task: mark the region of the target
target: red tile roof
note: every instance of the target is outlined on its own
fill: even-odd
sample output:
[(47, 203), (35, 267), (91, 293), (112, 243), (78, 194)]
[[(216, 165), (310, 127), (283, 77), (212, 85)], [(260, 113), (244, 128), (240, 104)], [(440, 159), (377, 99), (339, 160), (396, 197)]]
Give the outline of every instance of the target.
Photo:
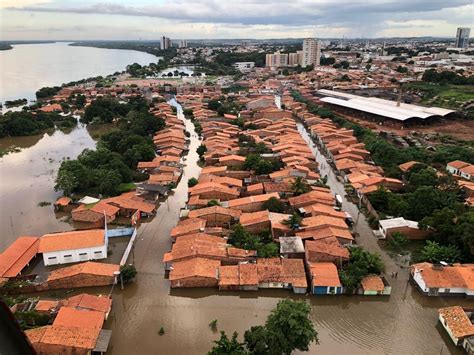
[(337, 267), (334, 263), (326, 262), (318, 262), (314, 263), (310, 263), (310, 269), (312, 281), (312, 286), (342, 287), (341, 282), (339, 278)]
[(39, 237), (30, 237), (24, 236), (19, 238), (8, 247), (4, 252), (0, 254), (0, 277), (15, 277), (22, 271), (38, 252), (39, 244)]
[(114, 276), (114, 272), (119, 271), (119, 265), (94, 262), (86, 262), (84, 263), (76, 264), (66, 267), (55, 270), (51, 272), (49, 276), (47, 281), (51, 281), (74, 276), (82, 274), (86, 274), (100, 276)]
[(199, 258), (195, 258), (187, 260), (179, 261), (173, 264), (173, 268), (170, 272), (169, 276), (169, 280), (171, 281), (193, 277), (201, 277), (217, 279), (218, 269), (221, 261), (197, 257)]

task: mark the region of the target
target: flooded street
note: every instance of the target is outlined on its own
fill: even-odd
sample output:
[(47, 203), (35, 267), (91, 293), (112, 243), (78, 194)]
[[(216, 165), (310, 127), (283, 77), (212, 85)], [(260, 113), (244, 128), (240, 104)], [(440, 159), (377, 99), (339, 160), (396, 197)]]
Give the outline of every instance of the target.
[[(175, 192), (161, 205), (155, 218), (149, 223), (140, 227), (134, 255), (138, 273), (137, 280), (123, 291), (115, 287), (113, 311), (105, 327), (113, 330), (108, 354), (205, 354), (212, 346), (212, 341), (220, 336), (209, 328), (209, 323), (216, 318), (218, 330), (225, 330), (229, 335), (234, 331), (239, 332), (241, 340), (244, 331), (252, 326), (264, 323), (269, 313), (281, 298), (304, 299), (312, 305), (311, 317), (319, 334), (320, 345), (313, 345), (309, 353), (330, 354), (459, 354), (459, 350), (454, 348), (443, 329), (437, 323), (437, 308), (457, 304), (469, 305), (467, 300), (456, 298), (429, 298), (421, 295), (407, 283), (407, 272), (400, 271), (400, 276), (397, 280), (389, 279), (394, 285), (391, 297), (331, 296), (298, 296), (288, 291), (262, 290), (255, 292), (219, 292), (215, 289), (170, 290), (168, 281), (164, 277), (163, 254), (169, 250), (171, 245), (169, 233), (178, 220), (180, 208), (184, 207), (187, 197), (187, 179), (199, 175), (198, 158), (195, 149), (200, 144), (191, 122), (186, 121), (186, 130), (192, 132), (190, 150), (185, 162), (184, 175)], [(381, 250), (362, 215), (355, 229), (362, 235), (357, 240), (368, 249), (381, 253), (389, 272), (396, 267), (395, 263)], [(344, 197), (344, 189), (324, 164), (321, 175), (327, 174), (333, 191)], [(343, 207), (357, 218), (356, 207), (345, 200)], [(158, 333), (162, 326), (165, 332), (161, 337)], [(299, 131), (305, 135), (303, 127), (299, 126)], [(319, 163), (324, 159), (317, 154)], [(179, 118), (184, 118), (179, 110)]]
[(62, 160), (67, 157), (74, 158), (81, 153), (84, 148), (95, 148), (95, 143), (84, 125), (80, 124), (69, 133), (64, 133), (59, 130), (41, 135), (0, 140), (0, 145), (7, 146), (13, 144), (21, 148), (21, 152), (12, 152), (0, 158), (0, 220), (2, 224), (2, 234), (0, 238), (0, 250), (4, 249), (20, 235), (30, 235), (39, 236), (46, 233), (72, 229), (71, 225), (62, 220), (58, 220), (55, 214), (53, 204), (42, 207), (37, 205), (43, 201), (53, 203), (60, 194), (54, 191), (54, 179)]

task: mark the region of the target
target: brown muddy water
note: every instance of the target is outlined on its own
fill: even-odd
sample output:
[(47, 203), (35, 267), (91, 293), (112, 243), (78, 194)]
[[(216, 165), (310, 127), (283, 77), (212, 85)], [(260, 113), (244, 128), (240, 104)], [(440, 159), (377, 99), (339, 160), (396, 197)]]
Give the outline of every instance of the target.
[(84, 125), (78, 123), (78, 126), (68, 133), (57, 130), (35, 136), (0, 139), (0, 147), (4, 149), (12, 145), (22, 149), (18, 152), (12, 152), (0, 158), (0, 219), (2, 227), (2, 233), (0, 239), (0, 250), (4, 249), (20, 235), (30, 235), (39, 236), (45, 233), (68, 230), (72, 228), (70, 224), (65, 221), (66, 215), (55, 215), (53, 204), (42, 207), (37, 205), (43, 201), (53, 203), (61, 193), (54, 191), (54, 179), (62, 160), (68, 157), (75, 159), (84, 148), (95, 148), (95, 143)]
[[(192, 132), (190, 149), (183, 177), (175, 192), (160, 207), (154, 220), (140, 228), (135, 251), (135, 261), (138, 272), (137, 280), (123, 291), (116, 287), (113, 293), (114, 302), (112, 314), (105, 326), (113, 331), (108, 354), (205, 354), (219, 335), (210, 329), (209, 324), (212, 320), (217, 319), (218, 330), (223, 330), (230, 334), (236, 330), (242, 339), (243, 332), (252, 326), (264, 323), (269, 313), (281, 299), (288, 298), (305, 300), (312, 306), (311, 317), (319, 334), (320, 345), (312, 345), (309, 353), (330, 354), (457, 354), (461, 352), (453, 346), (443, 329), (437, 322), (437, 308), (455, 304), (469, 305), (465, 299), (439, 298), (428, 298), (421, 295), (407, 283), (408, 272), (398, 267), (380, 248), (365, 220), (361, 214), (355, 228), (361, 235), (357, 241), (368, 249), (380, 253), (387, 265), (387, 273), (398, 268), (400, 277), (390, 280), (393, 284), (393, 294), (389, 297), (327, 296), (319, 297), (294, 295), (289, 291), (262, 290), (255, 292), (219, 292), (213, 289), (170, 290), (161, 259), (171, 246), (169, 235), (171, 229), (178, 221), (180, 208), (184, 208), (187, 197), (187, 179), (198, 176), (196, 148), (200, 143), (190, 122), (186, 122), (187, 131)], [(344, 196), (344, 189), (326, 165), (322, 167), (323, 175), (327, 174), (334, 191)], [(356, 217), (358, 208), (344, 200), (344, 208)], [(300, 132), (310, 142), (303, 128), (299, 125)], [(319, 162), (324, 160), (313, 146)], [(166, 332), (160, 337), (159, 331), (162, 326)]]
[[(113, 331), (108, 354), (205, 354), (219, 335), (210, 329), (209, 323), (216, 318), (218, 330), (224, 330), (229, 334), (237, 330), (241, 340), (244, 331), (254, 325), (262, 324), (281, 298), (303, 299), (312, 306), (311, 317), (319, 334), (320, 345), (312, 345), (309, 353), (330, 354), (460, 354), (437, 321), (437, 308), (452, 305), (474, 306), (474, 302), (459, 298), (429, 298), (421, 295), (407, 282), (408, 274), (381, 250), (362, 214), (355, 227), (360, 236), (356, 241), (369, 250), (379, 252), (387, 265), (387, 273), (398, 269), (399, 279), (390, 279), (393, 288), (391, 297), (327, 296), (297, 296), (286, 290), (262, 290), (255, 292), (219, 292), (213, 289), (170, 290), (162, 262), (163, 254), (171, 248), (170, 229), (178, 222), (180, 208), (184, 208), (187, 198), (187, 180), (192, 177), (198, 177), (200, 169), (197, 165), (198, 157), (195, 151), (200, 143), (191, 122), (186, 121), (186, 129), (192, 133), (190, 151), (185, 161), (184, 175), (174, 193), (160, 205), (156, 218), (140, 226), (133, 256), (138, 271), (137, 280), (122, 291), (116, 286), (113, 290), (113, 309), (105, 327)], [(40, 201), (53, 202), (58, 195), (53, 189), (55, 174), (62, 158), (69, 156), (73, 158), (85, 148), (91, 148), (95, 145), (84, 126), (79, 126), (67, 135), (59, 131), (37, 137), (15, 139), (15, 145), (25, 147), (21, 152), (8, 154), (1, 159), (0, 215), (3, 227), (0, 245), (1, 251), (19, 235), (30, 234), (34, 235), (71, 228), (70, 224), (55, 217), (52, 206), (38, 207)], [(321, 175), (327, 175), (332, 190), (344, 197), (344, 189), (314, 146), (313, 150), (321, 167)], [(357, 220), (357, 207), (344, 199), (343, 207)], [(108, 287), (85, 290), (90, 293), (109, 293)], [(312, 145), (302, 126), (297, 125), (303, 137)], [(166, 331), (161, 337), (158, 333), (161, 327)], [(73, 293), (85, 291), (76, 289)]]

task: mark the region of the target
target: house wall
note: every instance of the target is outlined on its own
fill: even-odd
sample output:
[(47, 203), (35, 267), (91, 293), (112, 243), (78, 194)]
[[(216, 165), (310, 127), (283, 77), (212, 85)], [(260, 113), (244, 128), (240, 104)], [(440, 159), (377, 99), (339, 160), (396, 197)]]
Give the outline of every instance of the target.
[[(46, 266), (51, 265), (63, 264), (91, 260), (96, 260), (103, 259), (107, 258), (107, 247), (105, 244), (102, 246), (80, 249), (70, 250), (66, 250), (53, 252), (49, 252), (43, 253), (43, 261)], [(49, 259), (51, 258), (57, 258), (55, 259)]]
[(325, 295), (338, 294), (342, 294), (342, 287), (335, 287), (334, 289), (334, 293), (331, 293), (330, 290), (331, 288), (328, 286), (316, 286), (312, 288), (312, 293), (316, 295)]
[(202, 287), (217, 287), (218, 285), (218, 279), (216, 278), (200, 277), (188, 277), (190, 278), (185, 278), (178, 280), (173, 280), (170, 284), (171, 288), (181, 288)]
[(447, 325), (445, 320), (441, 313), (440, 315), (439, 313), (439, 320), (442, 325), (445, 329), (448, 334), (455, 345), (460, 345), (461, 342), (460, 339), (456, 338), (453, 334), (451, 330)]
[(385, 232), (386, 237), (391, 237), (394, 233), (398, 232), (403, 234), (410, 240), (419, 240), (426, 239), (429, 233), (427, 231), (408, 227), (407, 226), (404, 226), (400, 227), (390, 228), (386, 230), (382, 228), (379, 229), (384, 232)]
[(52, 289), (60, 289), (77, 288), (86, 287), (105, 286), (115, 284), (115, 278), (113, 275), (109, 276), (86, 274), (79, 274), (69, 277), (65, 277), (60, 279), (49, 281), (41, 285), (41, 289), (45, 290)]
[(271, 227), (270, 221), (265, 221), (263, 222), (250, 225), (244, 225), (245, 229), (251, 233), (259, 233), (270, 229)]

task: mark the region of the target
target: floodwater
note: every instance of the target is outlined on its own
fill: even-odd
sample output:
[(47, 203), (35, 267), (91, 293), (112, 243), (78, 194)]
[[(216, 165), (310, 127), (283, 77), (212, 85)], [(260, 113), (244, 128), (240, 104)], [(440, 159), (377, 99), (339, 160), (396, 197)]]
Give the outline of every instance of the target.
[[(255, 292), (219, 292), (215, 289), (170, 290), (161, 259), (164, 253), (170, 250), (171, 244), (169, 236), (171, 228), (177, 223), (180, 209), (184, 207), (187, 197), (187, 179), (199, 176), (198, 157), (195, 150), (200, 143), (191, 122), (186, 121), (186, 129), (192, 133), (190, 149), (184, 170), (184, 175), (175, 192), (161, 205), (155, 218), (149, 223), (140, 227), (134, 254), (134, 260), (138, 271), (137, 280), (123, 291), (115, 287), (113, 294), (113, 309), (105, 327), (113, 331), (108, 354), (205, 354), (220, 335), (210, 330), (209, 323), (216, 318), (218, 330), (223, 330), (230, 334), (236, 330), (242, 339), (243, 333), (252, 326), (264, 323), (269, 313), (281, 299), (286, 298), (305, 300), (312, 306), (311, 317), (319, 334), (320, 345), (312, 345), (310, 354), (458, 354), (462, 353), (452, 345), (447, 335), (437, 322), (437, 308), (455, 304), (468, 305), (466, 299), (440, 298), (429, 298), (421, 295), (407, 283), (408, 272), (399, 268), (399, 277), (391, 280), (394, 290), (390, 297), (328, 296), (319, 297), (294, 295), (290, 290), (262, 290)], [(361, 235), (357, 241), (369, 250), (379, 252), (386, 263), (388, 274), (399, 267), (380, 249), (362, 214), (355, 228)], [(327, 174), (333, 190), (344, 197), (344, 188), (323, 164), (322, 175)], [(343, 207), (357, 217), (357, 208), (345, 200)], [(299, 130), (309, 143), (309, 139), (302, 126), (298, 125)], [(317, 150), (313, 147), (320, 164), (324, 159)], [(161, 337), (159, 331), (162, 326), (165, 332)], [(183, 119), (182, 112), (178, 110), (179, 117)]]
[(104, 76), (125, 70), (126, 66), (135, 62), (144, 65), (157, 61), (159, 57), (146, 53), (137, 51), (86, 47), (70, 46), (65, 42), (56, 42), (58, 43), (13, 45), (13, 49), (0, 52), (0, 102), (20, 98), (35, 99), (35, 92), (42, 87), (49, 86), (56, 86), (69, 82), (100, 75)]
[(48, 202), (53, 203), (61, 194), (54, 191), (54, 180), (62, 160), (68, 157), (75, 158), (86, 148), (95, 148), (95, 143), (84, 125), (78, 124), (69, 134), (58, 130), (35, 136), (0, 139), (0, 147), (4, 148), (12, 144), (21, 148), (20, 152), (10, 153), (0, 158), (0, 221), (2, 225), (2, 233), (0, 237), (0, 250), (3, 250), (19, 236), (24, 235), (30, 235), (39, 236), (51, 232), (70, 230), (72, 226), (64, 220), (65, 216), (59, 219), (61, 215), (55, 215), (53, 204), (43, 207), (37, 206), (41, 202)]

